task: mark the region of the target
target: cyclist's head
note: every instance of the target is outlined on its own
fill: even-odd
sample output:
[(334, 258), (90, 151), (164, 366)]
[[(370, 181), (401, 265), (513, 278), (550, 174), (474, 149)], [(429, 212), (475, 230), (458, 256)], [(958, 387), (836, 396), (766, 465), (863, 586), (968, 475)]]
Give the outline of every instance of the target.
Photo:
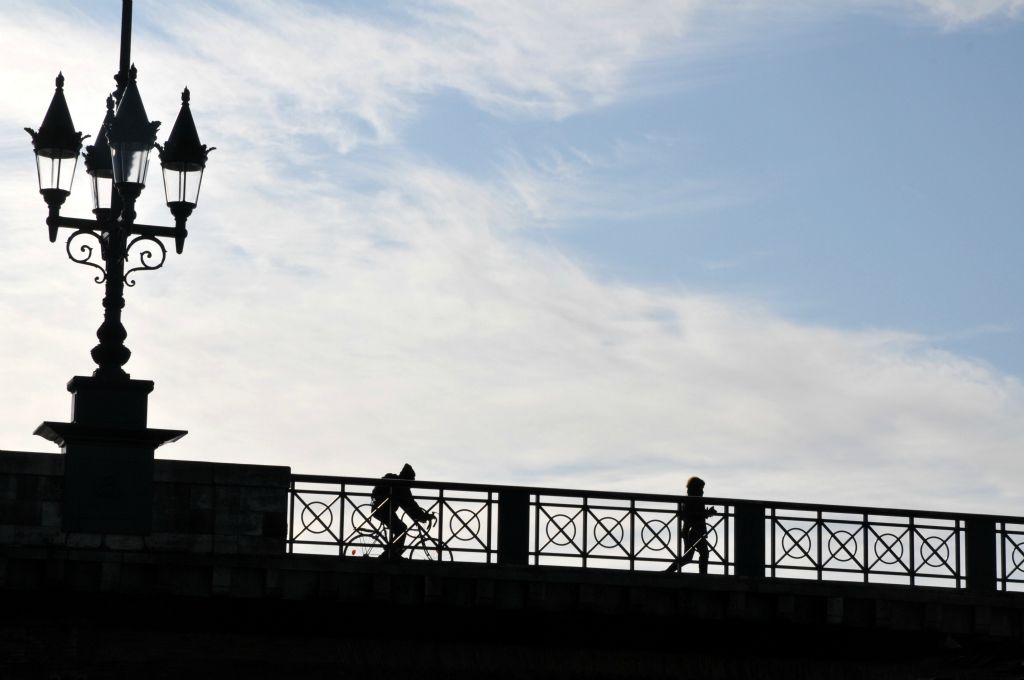
[(399, 474), (399, 477), (403, 479), (414, 480), (416, 475), (415, 476), (415, 471), (410, 464), (406, 463)]

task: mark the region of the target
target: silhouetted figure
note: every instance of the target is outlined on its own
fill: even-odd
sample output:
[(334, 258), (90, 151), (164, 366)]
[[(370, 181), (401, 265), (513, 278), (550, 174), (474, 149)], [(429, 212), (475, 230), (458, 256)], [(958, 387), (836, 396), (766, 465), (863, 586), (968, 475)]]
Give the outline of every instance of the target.
[(371, 494), (373, 509), (372, 515), (388, 528), (389, 545), (380, 557), (397, 559), (401, 558), (408, 527), (398, 516), (398, 509), (402, 509), (413, 521), (420, 522), (435, 519), (435, 515), (424, 510), (416, 503), (408, 485), (392, 485), (387, 482), (392, 479), (415, 480), (415, 472), (411, 465), (405, 464), (399, 474), (388, 473), (383, 477), (384, 481), (375, 486)]
[[(716, 515), (717, 511), (714, 507), (706, 508), (703, 501), (697, 500), (684, 502), (682, 511), (683, 519), (682, 534), (684, 550), (683, 555), (671, 563), (665, 571), (672, 572), (678, 572), (682, 566), (691, 562), (695, 551), (699, 556), (698, 565), (699, 573), (706, 574), (708, 570), (709, 548), (707, 541), (707, 528), (706, 519), (711, 516)], [(693, 476), (687, 482), (687, 496), (700, 498), (704, 495), (705, 482), (698, 477)]]

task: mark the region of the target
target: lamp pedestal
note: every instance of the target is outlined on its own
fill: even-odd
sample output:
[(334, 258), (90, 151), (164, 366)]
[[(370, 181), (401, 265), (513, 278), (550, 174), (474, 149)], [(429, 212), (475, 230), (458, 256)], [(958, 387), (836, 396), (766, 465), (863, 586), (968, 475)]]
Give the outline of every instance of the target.
[(76, 376), (67, 384), (72, 396), (72, 422), (44, 421), (34, 433), (59, 445), (65, 455), (64, 493), (62, 529), (66, 532), (147, 534), (151, 531), (153, 490), (153, 462), (155, 449), (163, 444), (176, 441), (188, 431), (156, 429), (146, 427), (148, 396), (154, 385), (153, 381)]

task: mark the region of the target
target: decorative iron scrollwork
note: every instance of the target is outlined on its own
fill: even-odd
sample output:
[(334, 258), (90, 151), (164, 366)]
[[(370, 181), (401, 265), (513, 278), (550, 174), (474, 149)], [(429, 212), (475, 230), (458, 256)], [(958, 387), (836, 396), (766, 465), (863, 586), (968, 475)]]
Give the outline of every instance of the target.
[[(146, 242), (145, 246), (140, 247), (139, 258), (139, 266), (128, 269), (123, 276), (123, 280), (126, 286), (131, 287), (135, 286), (135, 280), (129, 276), (136, 271), (149, 271), (161, 268), (166, 260), (167, 251), (164, 245), (155, 237), (143, 235), (135, 238), (129, 242), (125, 250), (127, 260), (133, 246), (141, 242)], [(154, 264), (152, 261), (156, 253), (160, 257)], [(158, 250), (153, 250), (149, 244), (155, 244)]]
[(105, 268), (101, 265), (94, 262), (90, 261), (95, 248), (87, 243), (80, 243), (77, 247), (77, 257), (74, 251), (72, 244), (79, 236), (89, 236), (95, 239), (99, 245), (101, 252), (104, 247), (101, 237), (91, 230), (85, 229), (79, 229), (72, 233), (68, 238), (66, 245), (66, 252), (70, 260), (76, 263), (92, 267), (99, 270), (101, 274), (93, 278), (97, 284), (101, 284), (105, 282), (107, 274)]

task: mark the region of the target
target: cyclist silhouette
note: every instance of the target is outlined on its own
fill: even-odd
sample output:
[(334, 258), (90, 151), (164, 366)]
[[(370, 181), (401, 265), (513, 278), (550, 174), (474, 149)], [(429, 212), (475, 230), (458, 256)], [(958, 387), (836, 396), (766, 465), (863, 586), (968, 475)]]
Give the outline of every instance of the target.
[[(716, 515), (717, 511), (714, 507), (706, 508), (703, 501), (696, 500), (683, 503), (682, 515), (683, 525), (681, 530), (684, 547), (683, 555), (672, 562), (666, 570), (668, 572), (678, 572), (684, 564), (691, 562), (695, 551), (699, 554), (698, 567), (699, 573), (706, 574), (708, 570), (709, 548), (707, 542), (707, 528), (706, 519), (711, 516)], [(687, 481), (687, 496), (700, 497), (704, 495), (705, 482), (698, 477), (694, 476)]]
[(399, 474), (388, 473), (383, 477), (383, 481), (373, 488), (371, 495), (373, 510), (372, 515), (388, 529), (389, 546), (379, 557), (383, 558), (401, 559), (408, 527), (397, 515), (398, 509), (404, 510), (407, 516), (417, 523), (435, 519), (435, 515), (424, 510), (418, 505), (412, 495), (410, 486), (406, 484), (390, 484), (388, 480), (397, 479), (410, 481), (415, 479), (415, 471), (407, 462)]

